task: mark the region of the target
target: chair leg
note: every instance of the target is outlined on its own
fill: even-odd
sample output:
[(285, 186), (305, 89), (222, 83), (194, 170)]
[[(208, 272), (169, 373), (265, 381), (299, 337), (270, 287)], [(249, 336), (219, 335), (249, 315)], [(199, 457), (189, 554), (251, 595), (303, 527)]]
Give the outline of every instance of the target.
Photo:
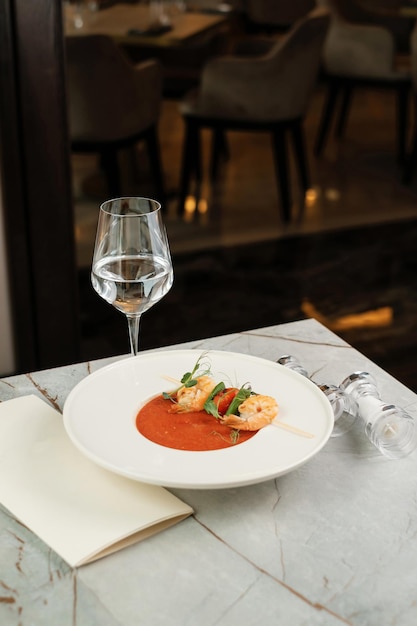
[(412, 180), (415, 168), (417, 164), (417, 127), (415, 127), (413, 134), (412, 147), (409, 155), (405, 159), (403, 171), (403, 184), (410, 184)]
[(397, 157), (400, 165), (404, 164), (406, 160), (406, 152), (408, 117), (408, 104), (410, 88), (408, 84), (399, 86), (397, 90), (397, 97), (396, 101), (397, 105), (397, 113), (396, 117), (397, 123), (397, 148), (398, 152)]
[(194, 162), (193, 163), (194, 170), (196, 182), (199, 187), (203, 178), (202, 167), (202, 149), (201, 144), (200, 129), (198, 123), (195, 123), (192, 134), (193, 140), (192, 146)]
[(144, 138), (146, 143), (154, 186), (156, 192), (163, 207), (165, 206), (166, 198), (165, 189), (159, 143), (156, 126), (152, 126), (146, 133)]
[(325, 104), (321, 118), (319, 129), (314, 148), (314, 152), (316, 156), (320, 156), (322, 153), (326, 143), (330, 126), (336, 105), (340, 87), (335, 81), (331, 81), (329, 85), (326, 103)]
[(191, 179), (194, 173), (199, 184), (201, 180), (201, 161), (198, 123), (193, 118), (185, 118), (185, 133), (183, 149), (180, 184), (179, 197), (178, 212), (183, 214), (185, 201), (188, 194)]
[(117, 149), (110, 147), (103, 148), (100, 154), (101, 160), (101, 165), (107, 181), (109, 194), (113, 199), (121, 196), (120, 170), (119, 167)]
[(281, 211), (283, 220), (286, 224), (290, 221), (291, 213), (291, 198), (289, 182), (289, 166), (286, 143), (286, 130), (281, 126), (276, 126), (272, 131), (272, 135), (275, 167), (277, 179), (279, 184), (279, 188), (281, 204)]
[(302, 120), (298, 120), (291, 128), (291, 131), (295, 154), (295, 157), (298, 169), (299, 177), (302, 189), (304, 193), (310, 188), (310, 178), (308, 170), (306, 149), (305, 148), (305, 140)]
[(341, 107), (339, 114), (338, 121), (335, 134), (338, 139), (344, 136), (347, 124), (348, 116), (349, 113), (353, 95), (353, 89), (352, 85), (345, 85), (344, 90)]
[(229, 152), (226, 138), (224, 128), (220, 127), (216, 127), (213, 129), (212, 140), (212, 147), (210, 169), (210, 176), (212, 181), (217, 180), (219, 161), (220, 157), (222, 156), (226, 159), (230, 158), (229, 157)]

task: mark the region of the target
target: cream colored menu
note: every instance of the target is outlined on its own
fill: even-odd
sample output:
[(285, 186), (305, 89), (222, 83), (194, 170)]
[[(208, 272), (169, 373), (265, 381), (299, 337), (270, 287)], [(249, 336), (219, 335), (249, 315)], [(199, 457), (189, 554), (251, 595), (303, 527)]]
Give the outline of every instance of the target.
[(112, 473), (97, 466), (79, 452), (68, 438), (63, 425), (62, 416), (42, 400), (33, 395), (19, 398), (0, 403), (0, 503), (35, 533), (73, 567), (88, 563), (143, 539), (176, 523), (193, 513), (192, 509), (164, 488), (137, 482)]

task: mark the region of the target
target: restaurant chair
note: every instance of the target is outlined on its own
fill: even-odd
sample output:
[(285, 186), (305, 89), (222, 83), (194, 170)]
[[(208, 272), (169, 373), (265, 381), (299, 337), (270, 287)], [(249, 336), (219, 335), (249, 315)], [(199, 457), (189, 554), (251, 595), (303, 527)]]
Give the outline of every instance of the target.
[(363, 0), (319, 0), (318, 4), (324, 4), (327, 6), (333, 6), (344, 19), (351, 23), (379, 26), (388, 30), (394, 38), (395, 48), (398, 53), (408, 54), (410, 50), (410, 38), (414, 25), (415, 19), (409, 15), (402, 14), (400, 10), (405, 3), (400, 0), (394, 0), (391, 2), (371, 2)]
[(282, 39), (271, 42), (267, 51), (258, 56), (229, 55), (210, 60), (203, 69), (200, 88), (188, 94), (179, 105), (185, 124), (185, 130), (180, 187), (179, 210), (183, 211), (192, 177), (200, 184), (202, 177), (200, 146), (200, 129), (207, 128), (212, 129), (213, 143), (211, 162), (211, 176), (214, 181), (217, 175), (219, 158), (227, 146), (223, 134), (229, 130), (267, 132), (271, 134), (279, 190), (282, 218), (287, 223), (290, 219), (291, 201), (289, 167), (286, 142), (288, 133), (292, 138), (301, 186), (304, 194), (310, 185), (304, 136), (303, 123), (316, 83), (324, 41), (329, 23), (329, 12), (320, 7), (298, 22)]
[(336, 139), (341, 139), (345, 133), (354, 92), (357, 88), (380, 89), (389, 89), (396, 93), (396, 119), (397, 153), (399, 162), (403, 162), (406, 150), (406, 137), (407, 133), (409, 96), (411, 87), (409, 55), (399, 54), (393, 33), (385, 26), (350, 21), (344, 16), (350, 14), (343, 8), (350, 3), (343, 0), (326, 0), (325, 4), (331, 9), (332, 18), (323, 53), (323, 77), (327, 87), (327, 94), (314, 147), (315, 156), (320, 156), (324, 151), (330, 129), (339, 107), (335, 130)]
[(165, 197), (163, 177), (157, 128), (162, 100), (162, 67), (157, 60), (147, 60), (134, 66), (111, 38), (103, 35), (87, 35), (66, 37), (66, 61), (69, 125), (71, 148), (74, 153), (99, 153), (108, 186), (108, 192), (111, 197), (120, 197), (122, 193), (118, 156), (120, 149), (132, 149), (140, 142), (145, 142), (156, 196), (163, 204)]

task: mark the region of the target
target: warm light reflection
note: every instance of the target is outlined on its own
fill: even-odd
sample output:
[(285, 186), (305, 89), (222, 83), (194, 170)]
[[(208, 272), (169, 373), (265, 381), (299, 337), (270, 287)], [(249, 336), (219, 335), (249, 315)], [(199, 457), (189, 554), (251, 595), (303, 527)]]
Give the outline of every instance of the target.
[(185, 201), (184, 208), (186, 214), (194, 213), (196, 209), (196, 198), (193, 196), (187, 196)]
[(207, 199), (201, 198), (197, 201), (197, 197), (190, 195), (186, 197), (184, 205), (184, 221), (188, 222), (192, 220), (196, 212), (202, 216), (206, 216), (208, 213), (208, 204)]
[(360, 313), (337, 317), (338, 318), (329, 318), (319, 312), (315, 306), (309, 300), (305, 299), (301, 305), (301, 309), (307, 316), (315, 319), (331, 330), (336, 331), (344, 331), (359, 328), (373, 328), (390, 326), (393, 322), (393, 311), (392, 307), (382, 307), (378, 309), (366, 311)]
[(187, 196), (184, 205), (184, 214), (183, 218), (185, 222), (189, 222), (192, 221), (194, 215), (196, 210), (196, 200), (194, 196)]
[(339, 191), (340, 190), (338, 190), (334, 188), (329, 188), (325, 190), (325, 198), (330, 201), (335, 202), (339, 200), (341, 195)]
[(319, 194), (316, 188), (310, 188), (306, 191), (305, 196), (305, 202), (308, 207), (312, 206), (317, 202)]

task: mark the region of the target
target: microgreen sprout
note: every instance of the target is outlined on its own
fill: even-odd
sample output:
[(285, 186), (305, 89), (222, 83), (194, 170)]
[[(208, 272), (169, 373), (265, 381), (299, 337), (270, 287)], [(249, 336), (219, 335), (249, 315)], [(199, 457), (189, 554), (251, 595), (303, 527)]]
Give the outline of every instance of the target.
[(239, 439), (240, 434), (238, 429), (232, 429), (230, 435), (230, 437), (232, 444), (237, 444)]
[(189, 388), (195, 386), (198, 382), (197, 378), (204, 375), (208, 375), (210, 373), (211, 367), (210, 363), (206, 362), (201, 362), (207, 353), (203, 353), (198, 359), (195, 364), (191, 372), (186, 372), (182, 377), (180, 381), (181, 385), (173, 391), (169, 393), (167, 392), (163, 392), (162, 395), (164, 399), (169, 399), (173, 400), (173, 399), (181, 388)]
[[(229, 436), (230, 441), (232, 445), (234, 445), (238, 443), (239, 438), (240, 434), (238, 429), (232, 429)], [(211, 434), (217, 436), (219, 436), (222, 440), (227, 442), (228, 438), (225, 437), (220, 433), (216, 431), (212, 431)]]
[(225, 414), (225, 415), (238, 414), (238, 408), (242, 402), (252, 395), (253, 393), (252, 389), (249, 383), (245, 383), (240, 389), (230, 404)]
[(214, 388), (210, 394), (204, 405), (204, 409), (207, 413), (212, 415), (218, 419), (221, 417), (218, 411), (218, 408), (214, 401), (215, 396), (219, 393), (225, 389), (225, 385), (223, 382), (219, 382)]

